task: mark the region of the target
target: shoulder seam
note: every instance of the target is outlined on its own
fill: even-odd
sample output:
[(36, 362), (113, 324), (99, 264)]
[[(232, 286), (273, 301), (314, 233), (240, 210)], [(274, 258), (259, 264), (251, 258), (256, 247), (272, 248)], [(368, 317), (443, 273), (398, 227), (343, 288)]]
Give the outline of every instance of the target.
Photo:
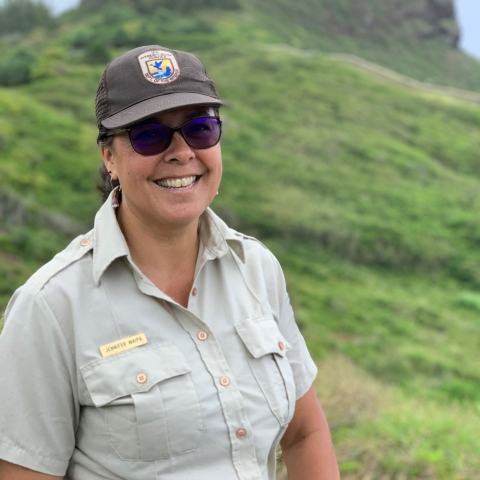
[[(52, 278), (70, 265), (78, 261), (93, 249), (92, 235), (91, 232), (77, 237), (63, 250), (56, 255), (53, 259), (38, 270), (26, 283), (26, 285), (30, 283), (29, 287), (35, 292), (42, 290), (44, 287)], [(67, 250), (75, 248), (75, 242), (77, 242), (78, 248), (77, 252), (72, 253), (70, 258), (62, 258), (62, 256)], [(82, 245), (80, 241), (87, 238), (91, 242), (87, 245)]]
[(247, 235), (236, 231), (236, 230), (230, 228), (230, 229), (234, 235), (241, 237), (241, 238), (254, 241), (261, 245), (262, 247), (268, 250), (269, 250), (260, 240), (252, 236)]

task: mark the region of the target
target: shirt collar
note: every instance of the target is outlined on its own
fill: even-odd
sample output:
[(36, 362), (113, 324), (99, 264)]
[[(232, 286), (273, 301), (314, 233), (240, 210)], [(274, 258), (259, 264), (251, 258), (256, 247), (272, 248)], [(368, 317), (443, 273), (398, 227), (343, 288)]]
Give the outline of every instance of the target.
[(230, 247), (244, 263), (244, 256), (243, 243), (233, 230), (228, 227), (209, 207), (200, 217), (199, 230), (199, 235), (206, 248), (214, 257), (219, 258), (226, 254)]
[(129, 250), (116, 218), (115, 210), (112, 205), (112, 200), (113, 190), (109, 196), (95, 216), (94, 227), (93, 269), (93, 275), (95, 284), (97, 287), (103, 274), (109, 266), (115, 259), (126, 256), (129, 257)]
[[(94, 282), (97, 287), (103, 274), (114, 260), (121, 257), (127, 257), (130, 261), (130, 253), (125, 239), (117, 221), (115, 210), (112, 206), (112, 192), (97, 213), (94, 224), (93, 272)], [(205, 248), (213, 258), (219, 258), (225, 255), (231, 248), (241, 261), (245, 262), (243, 245), (241, 239), (208, 207), (200, 217), (199, 226), (199, 236)]]

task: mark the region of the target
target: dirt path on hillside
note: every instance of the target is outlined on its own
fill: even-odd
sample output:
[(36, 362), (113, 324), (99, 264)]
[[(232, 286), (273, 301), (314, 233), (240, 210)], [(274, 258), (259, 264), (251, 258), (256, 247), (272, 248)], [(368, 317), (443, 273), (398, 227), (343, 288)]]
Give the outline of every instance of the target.
[(440, 86), (419, 81), (401, 74), (375, 63), (354, 55), (338, 53), (326, 54), (316, 50), (303, 50), (287, 45), (279, 44), (265, 46), (268, 51), (279, 51), (302, 57), (322, 57), (332, 59), (332, 60), (352, 65), (380, 79), (395, 83), (407, 88), (426, 93), (436, 94), (453, 98), (476, 104), (480, 104), (480, 94), (470, 91), (450, 87)]

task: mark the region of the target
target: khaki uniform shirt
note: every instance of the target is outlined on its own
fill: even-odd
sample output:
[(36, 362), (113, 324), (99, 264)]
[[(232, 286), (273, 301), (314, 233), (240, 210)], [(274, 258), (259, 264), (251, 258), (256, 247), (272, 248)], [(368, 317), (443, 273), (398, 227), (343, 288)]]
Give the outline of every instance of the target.
[(0, 337), (0, 458), (27, 468), (73, 480), (216, 480), (271, 480), (275, 478), (275, 450), (293, 415), (296, 400), (306, 393), (317, 373), (294, 319), (281, 269), (271, 252), (257, 241), (231, 230), (209, 209), (202, 215), (199, 228), (200, 243), (194, 283), (187, 308), (180, 306), (151, 283), (133, 263), (110, 201), (106, 202), (97, 214), (93, 231), (80, 237), (36, 273), (14, 295), (7, 308), (5, 328)]

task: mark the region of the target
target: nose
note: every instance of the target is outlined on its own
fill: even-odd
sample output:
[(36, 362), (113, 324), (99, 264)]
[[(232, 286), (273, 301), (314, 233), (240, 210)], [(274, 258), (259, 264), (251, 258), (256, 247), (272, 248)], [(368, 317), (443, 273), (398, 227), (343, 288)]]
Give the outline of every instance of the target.
[(167, 162), (171, 162), (186, 163), (192, 159), (193, 159), (195, 155), (192, 149), (186, 142), (180, 133), (181, 132), (176, 131), (173, 135), (172, 140), (169, 146), (165, 152), (164, 160)]

